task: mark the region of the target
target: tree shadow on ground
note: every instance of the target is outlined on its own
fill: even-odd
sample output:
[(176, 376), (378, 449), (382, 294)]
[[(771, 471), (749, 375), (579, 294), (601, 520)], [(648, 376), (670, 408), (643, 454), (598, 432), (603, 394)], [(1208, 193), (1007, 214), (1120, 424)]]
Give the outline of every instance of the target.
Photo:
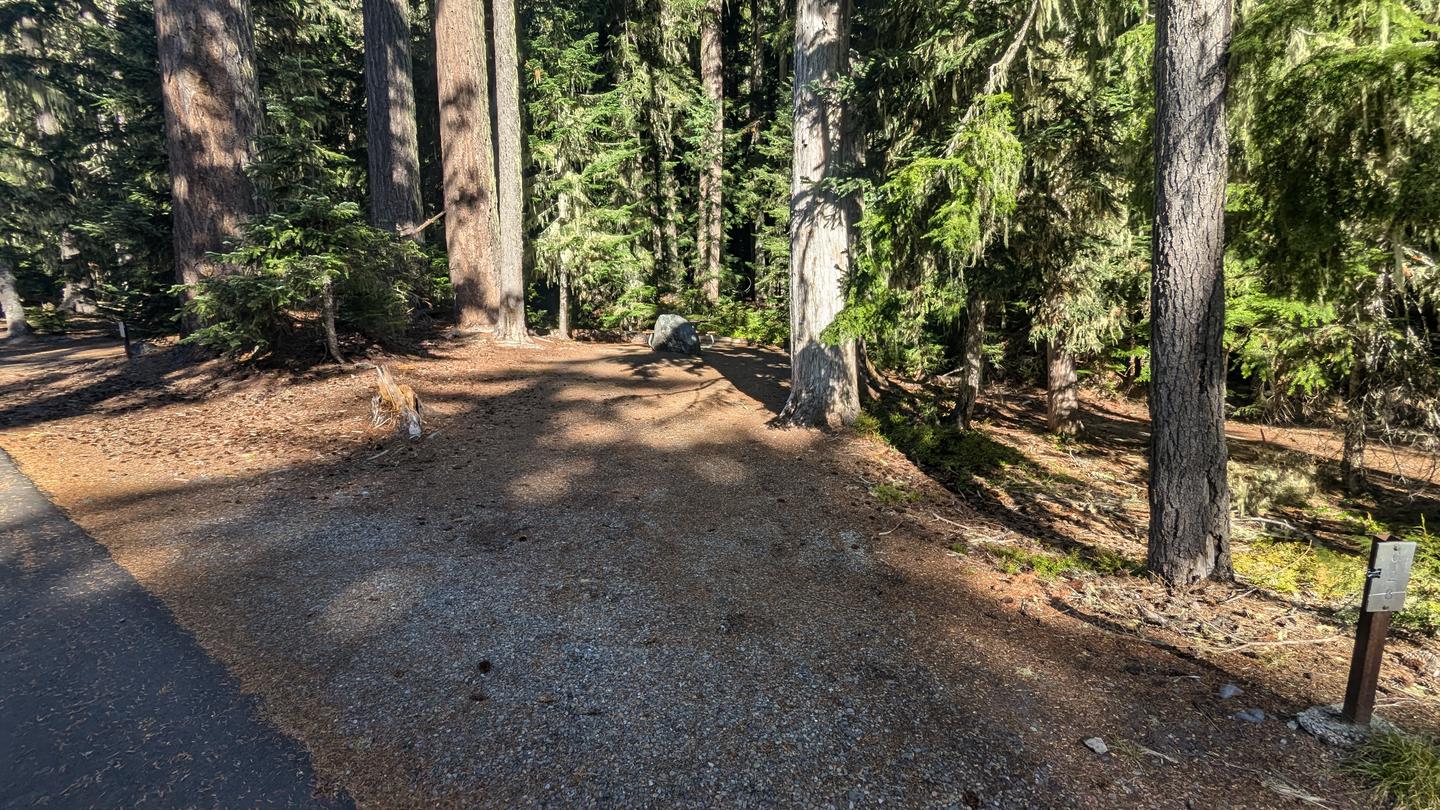
[[(1203, 804), (1272, 799), (1261, 780), (1276, 772), (1312, 791), (1340, 795), (1322, 767), (1330, 756), (1305, 740), (1277, 750), (1267, 731), (1228, 720), (1212, 696), (1226, 672), (1056, 616), (1027, 616), (1005, 593), (984, 590), (924, 532), (880, 533), (873, 505), (850, 473), (865, 448), (851, 437), (772, 429), (745, 389), (778, 375), (781, 359), (759, 352), (726, 352), (698, 367), (656, 358), (646, 348), (566, 346), (540, 352), (441, 356), (406, 373), (433, 409), (424, 441), (357, 443), (313, 408), (291, 407), (309, 461), (259, 473), (228, 476), (220, 459), (204, 476), (177, 484), (162, 463), (99, 487), (88, 503), (65, 504), (267, 705), (272, 716), (307, 742), (321, 772), (343, 777), (363, 805), (483, 801), (487, 804), (731, 804), (1034, 806), (1154, 805), (1185, 796)], [(1078, 740), (1098, 734), (1170, 757), (1092, 755)], [(187, 431), (202, 433), (235, 416), (197, 402)], [(54, 430), (71, 414), (109, 414), (104, 402), (56, 403)], [(1253, 701), (1287, 711), (1293, 701), (1256, 684)], [(1217, 751), (1257, 769), (1258, 776), (1217, 766)], [(187, 435), (158, 438), (184, 449)]]

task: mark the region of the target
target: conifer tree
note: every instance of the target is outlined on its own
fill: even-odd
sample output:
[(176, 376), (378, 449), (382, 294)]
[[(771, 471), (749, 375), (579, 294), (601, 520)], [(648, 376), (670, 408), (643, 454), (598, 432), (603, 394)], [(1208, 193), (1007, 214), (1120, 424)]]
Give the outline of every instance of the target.
[(172, 194), (174, 256), (177, 279), (192, 292), (201, 279), (224, 272), (224, 268), (207, 259), (207, 254), (222, 249), (226, 241), (237, 237), (242, 223), (257, 210), (257, 199), (247, 169), (255, 158), (260, 112), (251, 17), (247, 0), (156, 0), (154, 6)]
[(829, 343), (824, 336), (843, 307), (843, 290), (850, 268), (850, 206), (832, 182), (841, 177), (840, 159), (847, 152), (845, 108), (840, 85), (846, 75), (849, 46), (849, 0), (797, 0), (795, 17), (794, 84), (794, 152), (791, 205), (791, 393), (779, 419), (792, 425), (837, 426), (853, 423), (859, 413), (856, 346), (852, 337)]
[(1227, 137), (1225, 117), (1226, 57), (1230, 34), (1230, 0), (1160, 0), (1156, 21), (1156, 169), (1152, 267), (1151, 411), (1149, 569), (1169, 582), (1184, 585), (1210, 578), (1230, 578), (1229, 495), (1226, 469), (1223, 253)]
[(492, 331), (497, 324), (500, 301), (497, 280), (497, 236), (498, 220), (489, 77), (489, 43), (483, 3), (472, 0), (437, 0), (435, 30), (437, 77), (440, 111), (440, 140), (443, 165), (447, 255), (457, 323), (461, 330)]
[(362, 0), (366, 88), (368, 173), (371, 223), (385, 230), (407, 233), (419, 224), (421, 217), (420, 171), (414, 87), (413, 83), (408, 0)]
[(529, 342), (525, 314), (523, 179), (521, 140), (521, 106), (515, 0), (493, 0), (496, 88), (495, 121), (498, 192), (499, 243), (497, 273), (498, 312), (496, 339), (504, 343), (521, 344)]

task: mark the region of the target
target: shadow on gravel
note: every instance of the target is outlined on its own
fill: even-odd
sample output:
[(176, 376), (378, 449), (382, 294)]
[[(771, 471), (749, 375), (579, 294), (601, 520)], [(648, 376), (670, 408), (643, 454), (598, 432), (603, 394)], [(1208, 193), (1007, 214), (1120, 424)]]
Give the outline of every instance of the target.
[[(152, 560), (145, 581), (286, 727), (308, 742), (320, 772), (339, 775), (361, 802), (374, 805), (831, 806), (1040, 807), (1154, 805), (1189, 796), (1200, 806), (1271, 799), (1261, 780), (1277, 772), (1324, 794), (1323, 752), (1305, 740), (1277, 749), (1269, 733), (1202, 711), (1226, 673), (1086, 626), (1026, 615), (1005, 594), (970, 588), (931, 536), (894, 534), (849, 470), (856, 462), (849, 438), (769, 429), (765, 414), (783, 405), (783, 357), (755, 350), (710, 350), (703, 364), (659, 358), (645, 348), (506, 353), (488, 368), (417, 363), (407, 378), (435, 408), (427, 440), (367, 447), (263, 476), (190, 481), (87, 503), (76, 515), (123, 558)], [(1095, 756), (1079, 742), (1091, 735), (1165, 754)], [(1243, 761), (1254, 773), (1220, 768), (1215, 753)], [(1280, 702), (1258, 686), (1253, 700)]]

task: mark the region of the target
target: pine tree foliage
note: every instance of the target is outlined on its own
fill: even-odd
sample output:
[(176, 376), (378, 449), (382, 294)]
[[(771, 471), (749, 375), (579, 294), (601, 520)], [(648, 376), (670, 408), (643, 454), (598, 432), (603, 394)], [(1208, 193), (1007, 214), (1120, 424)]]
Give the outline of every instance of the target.
[[(1436, 259), (1440, 251), (1440, 42), (1440, 7), (1431, 2), (1301, 2), (1281, 0), (1246, 9), (1235, 47), (1239, 64), (1243, 171), (1238, 198), (1246, 229), (1238, 247), (1255, 261), (1246, 288), (1250, 321), (1245, 327), (1248, 366), (1256, 369), (1257, 339), (1274, 344), (1277, 363), (1258, 373), (1265, 404), (1282, 413), (1295, 413), (1294, 397), (1330, 392), (1348, 401), (1347, 460), (1357, 466), (1367, 432), (1440, 428), (1440, 372), (1436, 351)], [(1307, 346), (1297, 346), (1283, 335), (1297, 325), (1312, 336)]]

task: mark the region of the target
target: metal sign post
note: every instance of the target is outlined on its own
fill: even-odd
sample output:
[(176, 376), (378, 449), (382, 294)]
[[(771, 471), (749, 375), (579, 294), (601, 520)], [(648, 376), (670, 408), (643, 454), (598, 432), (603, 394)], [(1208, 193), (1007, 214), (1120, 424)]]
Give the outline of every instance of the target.
[(1391, 541), (1388, 536), (1386, 540), (1373, 543), (1366, 573), (1366, 579), (1342, 715), (1348, 722), (1367, 727), (1372, 718), (1379, 675), (1391, 613), (1402, 609), (1416, 549), (1416, 543)]

